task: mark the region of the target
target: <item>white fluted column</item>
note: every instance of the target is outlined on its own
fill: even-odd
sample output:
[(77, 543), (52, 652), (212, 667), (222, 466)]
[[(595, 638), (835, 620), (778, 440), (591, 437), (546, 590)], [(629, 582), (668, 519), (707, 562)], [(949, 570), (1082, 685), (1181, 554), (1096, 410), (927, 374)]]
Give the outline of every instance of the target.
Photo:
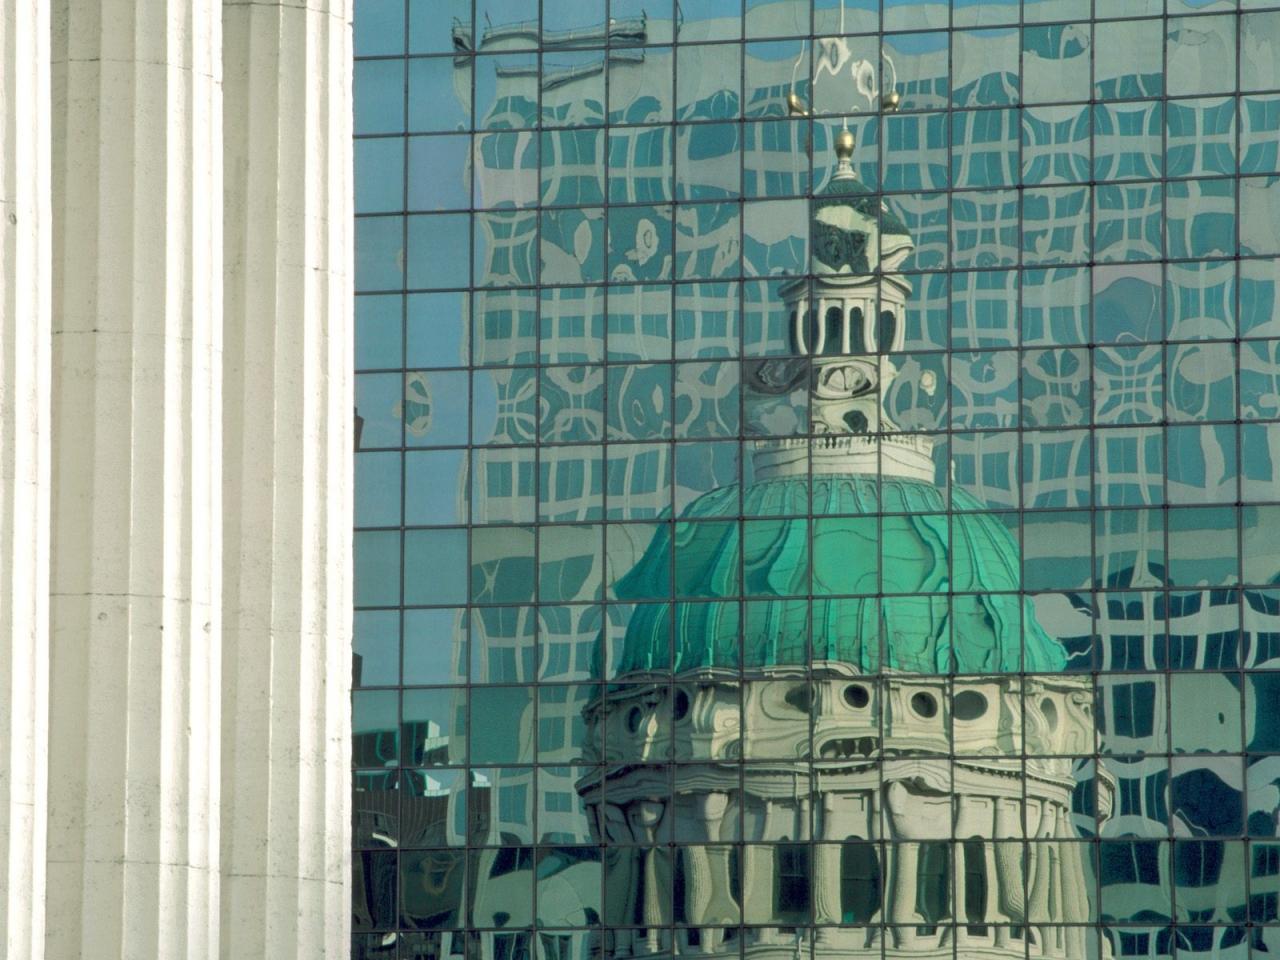
[(995, 940), (997, 947), (1005, 948), (1013, 946), (1010, 927), (1004, 924), (1019, 924), (1025, 920), (1026, 880), (1024, 875), (1025, 847), (1014, 840), (1024, 832), (1021, 817), (1021, 805), (1014, 797), (996, 800), (995, 836), (997, 840), (992, 846), (993, 865), (991, 874), (995, 879), (995, 902), (999, 910), (998, 920), (1002, 925), (996, 929)]
[(1063, 869), (1060, 845), (1056, 840), (1057, 816), (1057, 805), (1046, 801), (1042, 804), (1034, 835), (1035, 841), (1030, 846), (1029, 866), (1033, 874), (1029, 895), (1028, 919), (1036, 930), (1045, 956), (1063, 956), (1063, 927), (1056, 925), (1064, 915), (1062, 901)]
[(216, 0), (52, 0), (53, 413), (48, 878), (46, 951), (50, 958), (205, 960), (217, 954), (217, 921), (220, 529), (221, 171), (220, 9)]
[[(697, 844), (686, 846), (673, 854), (684, 858), (685, 874), (685, 915), (692, 929), (708, 923), (726, 922), (723, 917), (711, 915), (713, 906), (720, 907), (727, 896), (728, 882), (727, 857), (715, 855), (725, 850), (703, 845), (719, 839), (719, 829), (728, 805), (728, 796), (723, 793), (703, 793), (696, 798), (694, 816), (699, 828), (696, 833)], [(697, 948), (690, 948), (685, 932), (685, 948), (691, 952), (708, 953), (714, 951), (713, 938), (710, 929), (700, 933), (701, 939)]]
[(50, 407), (50, 318), (49, 15), (45, 0), (0, 0), (0, 219), (3, 265), (0, 275), (0, 935), (0, 960), (39, 960), (43, 959), (47, 772)]
[(798, 352), (803, 355), (815, 354), (814, 344), (809, 343), (808, 326), (808, 316), (809, 304), (807, 299), (801, 298), (796, 303), (796, 310), (793, 325), (793, 334)]
[(892, 864), (889, 921), (895, 925), (892, 932), (895, 946), (901, 949), (913, 948), (917, 941), (916, 927), (921, 921), (916, 909), (919, 856), (919, 841), (899, 841), (892, 849)]
[(663, 900), (669, 893), (669, 887), (663, 883), (659, 861), (662, 852), (657, 846), (651, 846), (643, 851), (644, 861), (644, 892), (642, 908), (642, 917), (645, 927), (645, 936), (646, 952), (653, 954), (660, 952), (665, 915)]
[(913, 807), (912, 797), (904, 784), (896, 780), (888, 784), (884, 792), (887, 837), (893, 842), (891, 848), (891, 867), (889, 880), (888, 921), (895, 925), (892, 931), (893, 945), (900, 949), (914, 949), (918, 939), (916, 928), (922, 921), (916, 907), (920, 850), (918, 813)]
[(746, 838), (750, 841), (767, 841), (746, 844), (743, 849), (742, 889), (744, 898), (744, 921), (750, 924), (765, 924), (756, 930), (756, 943), (762, 945), (775, 945), (778, 941), (777, 928), (772, 925), (779, 922), (776, 912), (773, 892), (776, 881), (776, 852), (778, 805), (776, 801), (766, 798), (761, 801), (764, 808), (759, 834)]
[(223, 953), (224, 957), (340, 958), (349, 952), (349, 692), (351, 673), (351, 557), (353, 446), (352, 335), (351, 0), (224, 0), (226, 348), (224, 394), (226, 407), (224, 632), (226, 683), (223, 702)]

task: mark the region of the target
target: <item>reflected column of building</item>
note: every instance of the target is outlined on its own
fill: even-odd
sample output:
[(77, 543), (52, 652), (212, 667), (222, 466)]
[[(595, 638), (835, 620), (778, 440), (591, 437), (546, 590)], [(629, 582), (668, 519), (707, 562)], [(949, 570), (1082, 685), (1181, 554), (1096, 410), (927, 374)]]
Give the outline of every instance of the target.
[(652, 954), (660, 952), (664, 935), (664, 926), (667, 921), (667, 912), (664, 908), (664, 899), (670, 896), (670, 888), (660, 864), (661, 850), (656, 844), (658, 827), (667, 808), (664, 803), (654, 800), (641, 800), (632, 803), (629, 812), (632, 828), (637, 840), (643, 844), (642, 851), (643, 860), (642, 875), (643, 894), (641, 916), (645, 931), (642, 952)]
[(44, 957), (44, 920), (49, 640), (48, 634), (50, 414), (50, 308), (49, 9), (46, 0), (0, 0), (0, 145), (0, 229), (4, 231), (0, 280), (0, 704), (0, 856), (0, 959), (39, 960)]
[(1047, 925), (1050, 918), (1061, 916), (1059, 899), (1060, 881), (1055, 879), (1060, 867), (1056, 845), (1048, 842), (1056, 827), (1056, 817), (1049, 802), (1042, 800), (1027, 805), (1027, 833), (1031, 839), (1028, 866), (1030, 873), (1028, 914), (1043, 954), (1047, 956), (1062, 956), (1061, 927)]
[[(984, 862), (990, 844), (984, 838), (989, 837), (994, 826), (994, 813), (992, 801), (989, 797), (975, 796), (964, 784), (956, 783), (956, 792), (952, 870), (954, 879), (953, 918), (956, 923), (956, 940), (962, 944), (968, 939), (968, 923), (984, 924), (991, 920), (990, 911), (991, 896), (983, 897), (983, 916), (971, 918), (968, 913), (970, 894), (968, 887), (970, 850), (979, 849)], [(953, 777), (960, 781), (960, 772), (953, 770)], [(994, 876), (993, 872), (987, 871), (984, 876)], [(978, 943), (985, 938), (978, 937)]]
[(814, 923), (821, 925), (815, 937), (820, 943), (831, 943), (835, 938), (835, 931), (831, 925), (840, 923), (842, 919), (840, 895), (840, 873), (841, 851), (837, 829), (837, 802), (844, 798), (830, 792), (824, 792), (821, 796), (821, 820), (817, 826), (819, 842), (816, 846), (815, 866), (813, 883), (814, 899)]
[[(635, 893), (639, 885), (638, 858), (632, 845), (635, 839), (629, 819), (621, 805), (603, 802), (603, 782), (586, 779), (578, 784), (579, 791), (589, 796), (584, 805), (596, 843), (608, 844), (603, 855), (604, 913), (606, 924), (602, 937), (612, 945), (604, 951), (607, 956), (630, 957), (633, 953), (635, 910)], [(586, 752), (587, 759), (594, 759), (595, 755), (589, 747)], [(588, 719), (589, 724), (596, 722), (597, 715)]]
[[(774, 916), (774, 887), (776, 882), (775, 847), (772, 843), (748, 842), (744, 847), (742, 884), (744, 913), (748, 922), (758, 924), (769, 924)], [(758, 800), (763, 808), (759, 833), (745, 838), (749, 841), (775, 840), (775, 821), (777, 817), (777, 805), (771, 798), (765, 797)], [(780, 942), (775, 927), (762, 925), (755, 930), (755, 943), (762, 945), (775, 945)]]
[[(686, 885), (686, 918), (691, 928), (683, 933), (685, 952), (713, 953), (719, 946), (720, 938), (717, 931), (702, 928), (706, 925), (736, 922), (733, 910), (727, 910), (720, 897), (726, 897), (729, 889), (729, 865), (728, 849), (722, 846), (708, 846), (720, 842), (720, 825), (728, 808), (728, 794), (710, 791), (695, 798), (695, 811), (698, 824), (697, 844), (683, 847), (676, 855), (684, 857)], [(690, 944), (690, 933), (698, 929), (698, 944)]]
[(218, 955), (219, 690), (221, 665), (220, 582), (222, 184), (221, 7), (218, 0), (161, 0), (125, 5), (88, 0), (53, 0), (51, 11), (53, 222), (53, 436), (50, 630), (54, 681), (50, 690), (48, 868), (46, 955), (64, 960), (80, 957), (207, 960)]
[(991, 876), (996, 877), (996, 902), (999, 908), (1002, 925), (995, 930), (995, 943), (997, 947), (1006, 948), (1015, 947), (1008, 924), (1021, 925), (1025, 920), (1026, 881), (1022, 867), (1024, 847), (1016, 840), (1023, 835), (1022, 804), (1019, 799), (1004, 798), (997, 800), (994, 836), (997, 842), (991, 844)]
[(808, 297), (801, 293), (797, 295), (791, 315), (792, 333), (792, 341), (797, 351), (805, 350), (809, 340), (810, 309)]
[(885, 802), (892, 852), (890, 877), (889, 922), (895, 925), (892, 931), (893, 945), (901, 950), (915, 948), (918, 939), (916, 927), (920, 920), (916, 907), (919, 857), (919, 843), (915, 842), (917, 831), (911, 821), (912, 817), (906, 807), (909, 799), (907, 788), (901, 782), (892, 782), (885, 787)]
[(1057, 836), (1064, 841), (1060, 845), (1060, 855), (1063, 889), (1063, 907), (1061, 915), (1063, 922), (1074, 925), (1066, 927), (1064, 937), (1067, 957), (1085, 956), (1085, 931), (1081, 924), (1089, 921), (1089, 904), (1085, 879), (1086, 874), (1080, 851), (1081, 845), (1076, 839), (1067, 808), (1063, 806), (1057, 809)]
[(352, 319), (351, 12), (350, 0), (224, 0), (226, 131), (226, 310), (224, 524), (226, 547), (224, 614), (227, 673), (223, 696), (223, 955), (241, 957), (345, 957), (350, 949), (349, 685), (351, 678)]
[[(879, 881), (881, 886), (879, 902), (876, 912), (867, 920), (871, 923), (882, 924), (888, 922), (886, 896), (886, 881), (892, 869), (889, 847), (882, 843), (885, 832), (882, 818), (886, 815), (883, 802), (883, 791), (879, 789), (880, 770), (876, 770), (876, 787), (869, 794), (867, 825), (869, 840), (876, 844), (875, 855), (881, 866)], [(872, 930), (868, 944), (884, 950), (893, 939), (885, 935), (884, 926), (878, 926)]]

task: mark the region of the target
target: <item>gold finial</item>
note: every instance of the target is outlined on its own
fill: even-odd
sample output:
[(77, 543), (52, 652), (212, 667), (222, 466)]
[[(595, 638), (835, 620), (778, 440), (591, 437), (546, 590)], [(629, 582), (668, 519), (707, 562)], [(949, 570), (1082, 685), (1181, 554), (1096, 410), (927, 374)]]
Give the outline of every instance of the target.
[(808, 112), (801, 98), (793, 91), (790, 91), (787, 96), (788, 112), (790, 116), (807, 116)]
[(838, 160), (843, 162), (847, 162), (851, 160), (855, 147), (855, 139), (853, 134), (849, 130), (845, 129), (839, 132), (836, 137), (834, 147), (835, 153)]
[(896, 91), (891, 91), (882, 98), (882, 110), (889, 113), (896, 112), (901, 102), (901, 95)]

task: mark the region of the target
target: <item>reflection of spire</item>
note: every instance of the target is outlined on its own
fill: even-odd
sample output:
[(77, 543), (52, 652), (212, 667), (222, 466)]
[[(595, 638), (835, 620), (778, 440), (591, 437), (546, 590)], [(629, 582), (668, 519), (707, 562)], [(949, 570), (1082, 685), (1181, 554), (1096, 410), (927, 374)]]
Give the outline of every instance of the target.
[[(843, 77), (846, 66), (855, 91), (865, 99), (869, 110), (890, 113), (896, 112), (902, 99), (897, 89), (896, 67), (889, 55), (882, 52), (878, 69), (867, 59), (855, 59), (847, 39), (842, 36), (815, 37), (815, 54), (810, 94), (814, 96), (823, 74), (829, 74), (832, 78)], [(853, 101), (841, 111), (844, 113), (859, 112)], [(842, 126), (847, 130), (848, 122), (846, 115), (842, 120)], [(794, 92), (795, 82), (793, 75), (792, 86)]]

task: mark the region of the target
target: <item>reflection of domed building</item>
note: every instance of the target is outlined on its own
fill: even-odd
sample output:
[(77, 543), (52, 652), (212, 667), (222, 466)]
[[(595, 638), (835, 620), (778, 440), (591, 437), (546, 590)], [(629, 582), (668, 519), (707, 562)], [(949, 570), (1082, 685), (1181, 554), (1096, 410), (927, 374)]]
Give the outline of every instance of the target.
[[(879, 399), (896, 368), (888, 353), (900, 346), (909, 282), (895, 271), (912, 249), (907, 229), (852, 174), (848, 136), (838, 142), (839, 170), (813, 203), (813, 280), (784, 287), (798, 359), (760, 361), (749, 380), (758, 398), (807, 393), (812, 438), (757, 441), (749, 481), (704, 494), (658, 535), (616, 590), (622, 600), (677, 596), (677, 603), (638, 603), (623, 640), (618, 678), (586, 712), (606, 765), (577, 785), (599, 840), (609, 845), (605, 866), (605, 957), (687, 953), (789, 958), (811, 948), (820, 956), (1084, 957), (1084, 928), (1057, 926), (1091, 919), (1083, 850), (1070, 823), (1073, 756), (1093, 753), (1093, 696), (1087, 679), (1061, 673), (1067, 659), (1060, 644), (1046, 634), (1019, 593), (1020, 550), (1005, 525), (967, 494), (939, 486), (929, 439), (897, 434)], [(1110, 810), (1111, 782), (1099, 778), (1099, 805)]]

